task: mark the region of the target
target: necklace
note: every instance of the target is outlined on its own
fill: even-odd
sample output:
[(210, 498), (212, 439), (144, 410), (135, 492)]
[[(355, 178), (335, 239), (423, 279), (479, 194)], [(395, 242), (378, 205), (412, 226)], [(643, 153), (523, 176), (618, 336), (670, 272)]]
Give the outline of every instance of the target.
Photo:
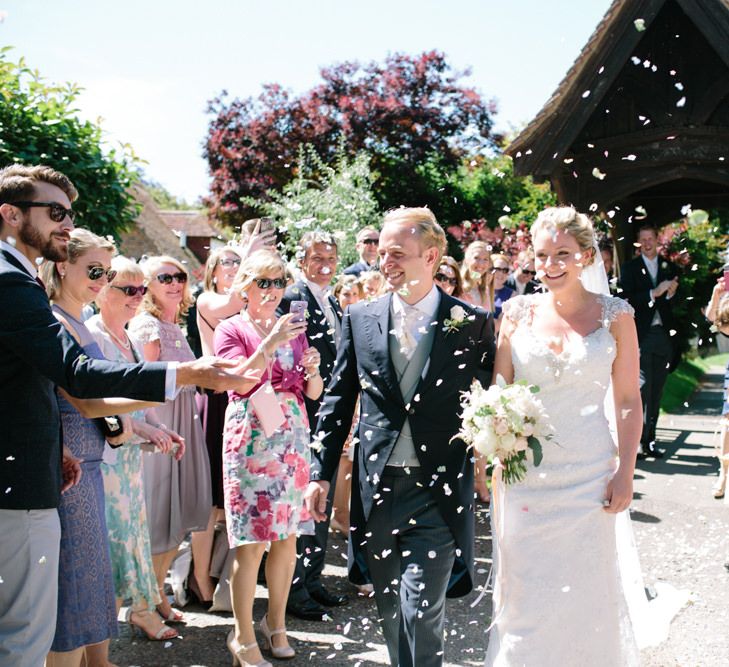
[(109, 334), (119, 347), (127, 351), (131, 349), (131, 344), (129, 340), (128, 335), (125, 333), (126, 340), (124, 341), (115, 335), (110, 329), (101, 319), (101, 323), (105, 331)]

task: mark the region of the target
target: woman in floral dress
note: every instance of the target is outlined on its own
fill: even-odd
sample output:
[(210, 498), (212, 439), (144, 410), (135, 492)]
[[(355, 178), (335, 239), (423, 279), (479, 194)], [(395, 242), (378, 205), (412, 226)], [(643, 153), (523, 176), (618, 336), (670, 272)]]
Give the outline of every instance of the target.
[[(245, 395), (230, 391), (225, 426), (223, 464), (226, 522), (230, 546), (237, 549), (231, 577), (231, 594), (236, 628), (229, 634), (227, 644), (235, 659), (244, 664), (257, 664), (263, 660), (255, 638), (252, 614), (258, 568), (267, 542), (272, 545), (265, 565), (269, 592), (268, 611), (260, 623), (265, 639), (264, 648), (269, 648), (275, 658), (291, 658), (295, 653), (288, 643), (285, 630), (285, 609), (296, 558), (296, 533), (313, 533), (313, 521), (304, 510), (303, 497), (309, 478), (309, 431), (303, 395), (316, 400), (324, 388), (319, 372), (319, 352), (307, 344), (305, 319), (290, 313), (277, 319), (275, 313), (286, 287), (286, 266), (278, 254), (264, 250), (253, 254), (244, 261), (233, 285), (234, 290), (247, 293), (248, 309), (219, 324), (215, 330), (214, 343), (216, 355), (231, 359), (248, 358), (250, 368), (263, 369), (262, 383)], [(272, 386), (282, 423), (267, 435), (250, 396), (263, 386)]]
[[(165, 625), (155, 609), (161, 602), (152, 561), (142, 476), (142, 442), (150, 443), (162, 452), (173, 454), (179, 460), (184, 453), (184, 440), (161, 424), (155, 409), (131, 413), (133, 437), (121, 447), (106, 452), (102, 466), (106, 504), (106, 520), (109, 538), (113, 574), (118, 607), (123, 599), (131, 599), (131, 604), (126, 613), (127, 622), (141, 629), (150, 640), (170, 640), (178, 635), (176, 630)], [(121, 362), (136, 362), (143, 358), (141, 351), (128, 336), (125, 327), (135, 314), (146, 291), (144, 272), (136, 263), (125, 257), (117, 256), (112, 259), (111, 266), (115, 274), (111, 282), (103, 288), (95, 300), (100, 312), (86, 321), (86, 325), (96, 340), (105, 358)]]

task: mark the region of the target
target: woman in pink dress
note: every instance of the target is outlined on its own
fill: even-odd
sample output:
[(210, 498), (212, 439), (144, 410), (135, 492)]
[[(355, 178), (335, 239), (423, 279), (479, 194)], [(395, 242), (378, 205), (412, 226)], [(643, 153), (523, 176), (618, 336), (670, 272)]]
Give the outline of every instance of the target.
[[(233, 284), (233, 290), (247, 294), (248, 309), (218, 325), (214, 337), (215, 352), (220, 357), (233, 359), (248, 358), (250, 368), (264, 369), (261, 383), (246, 394), (230, 392), (224, 437), (223, 470), (226, 522), (230, 546), (237, 549), (230, 582), (235, 628), (228, 636), (227, 645), (237, 663), (265, 665), (255, 638), (252, 615), (258, 568), (267, 543), (271, 545), (266, 564), (266, 575), (269, 594), (267, 615), (262, 619), (260, 628), (265, 638), (264, 646), (277, 658), (293, 658), (294, 652), (287, 640), (285, 628), (285, 609), (296, 558), (296, 533), (313, 533), (313, 521), (304, 510), (303, 495), (309, 480), (309, 431), (303, 395), (316, 400), (324, 388), (318, 369), (320, 360), (318, 351), (307, 343), (305, 318), (292, 313), (276, 318), (276, 311), (287, 285), (285, 264), (278, 254), (263, 249), (245, 260)], [(264, 409), (252, 395), (266, 386), (273, 409)], [(266, 418), (277, 413), (272, 426)]]

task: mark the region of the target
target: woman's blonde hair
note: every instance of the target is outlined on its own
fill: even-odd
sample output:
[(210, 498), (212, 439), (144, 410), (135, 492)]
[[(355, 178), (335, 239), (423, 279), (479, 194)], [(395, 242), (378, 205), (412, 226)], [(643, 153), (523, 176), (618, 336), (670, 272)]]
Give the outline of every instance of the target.
[(720, 300), (717, 308), (716, 317), (714, 323), (717, 327), (726, 327), (729, 323), (729, 294), (725, 294)]
[(409, 224), (413, 225), (422, 246), (427, 249), (433, 247), (438, 250), (438, 256), (434, 266), (434, 274), (439, 265), (447, 246), (445, 233), (441, 227), (430, 209), (423, 207), (403, 207), (388, 211), (385, 215), (383, 221), (383, 227), (388, 224)]
[(540, 212), (531, 227), (530, 232), (533, 240), (537, 232), (545, 230), (553, 232), (562, 231), (572, 236), (576, 241), (583, 255), (582, 264), (587, 267), (594, 261), (595, 235), (592, 223), (586, 215), (578, 212), (573, 206), (549, 207)]
[(212, 251), (209, 255), (206, 262), (203, 281), (203, 287), (205, 291), (216, 292), (216, 286), (214, 282), (213, 276), (215, 269), (220, 261), (226, 253), (233, 253), (242, 259), (241, 248), (234, 246), (225, 246)]
[(362, 288), (363, 293), (367, 296), (364, 286), (369, 280), (376, 280), (378, 284), (376, 292), (374, 296), (381, 296), (385, 291), (386, 281), (384, 276), (379, 270), (371, 270), (360, 273), (358, 280)]
[[(185, 316), (191, 306), (194, 302), (190, 286), (189, 273), (186, 267), (178, 260), (173, 257), (163, 255), (161, 256), (152, 256), (146, 259), (141, 266), (144, 272), (147, 283), (150, 284), (156, 280), (156, 276), (160, 267), (165, 264), (169, 264), (175, 266), (178, 270), (188, 275), (188, 281), (184, 284), (182, 300), (178, 306), (175, 322), (179, 321), (179, 318)], [(155, 318), (160, 319), (162, 314), (162, 309), (155, 301), (151, 289), (148, 289), (139, 307), (139, 312), (146, 312), (150, 314)]]
[(112, 285), (119, 285), (131, 280), (140, 280), (146, 283), (144, 271), (133, 259), (120, 255), (115, 255), (111, 261), (111, 269), (117, 273), (111, 283), (106, 284), (97, 297), (95, 302), (100, 306), (100, 302), (103, 302), (108, 292)]
[[(99, 249), (107, 250), (113, 255), (116, 251), (116, 247), (113, 241), (95, 234), (88, 230), (81, 228), (76, 228), (71, 231), (67, 247), (68, 256), (66, 261), (71, 264), (76, 264), (79, 259), (89, 251)], [(56, 262), (46, 261), (41, 268), (40, 273), (50, 300), (56, 299), (62, 290), (62, 279)]]
[(493, 304), (494, 297), (493, 276), (490, 271), (483, 272), (476, 280), (468, 267), (468, 260), (473, 258), (474, 254), (480, 251), (487, 252), (490, 263), (492, 260), (491, 249), (489, 245), (482, 241), (473, 241), (466, 247), (461, 274), (464, 294), (465, 294), (476, 288), (484, 302), (488, 296), (488, 303)]
[(255, 252), (243, 261), (237, 274), (233, 282), (232, 290), (237, 293), (245, 292), (257, 278), (263, 274), (272, 275), (278, 273), (289, 281), (289, 277), (286, 264), (280, 254), (274, 251), (266, 249), (262, 249)]

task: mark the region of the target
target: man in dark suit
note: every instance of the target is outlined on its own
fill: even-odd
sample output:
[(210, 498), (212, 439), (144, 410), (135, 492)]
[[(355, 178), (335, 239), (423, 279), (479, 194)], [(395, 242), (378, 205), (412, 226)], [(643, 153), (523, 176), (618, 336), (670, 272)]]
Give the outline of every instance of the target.
[(541, 283), (536, 280), (536, 274), (534, 256), (534, 252), (530, 249), (519, 252), (516, 260), (514, 264), (514, 271), (510, 277), (506, 281), (505, 285), (515, 291), (516, 295), (530, 294), (540, 292), (541, 290)]
[(379, 244), (380, 266), (391, 293), (375, 301), (352, 305), (345, 315), (336, 365), (322, 406), (313, 446), (312, 481), (305, 495), (307, 506), (317, 521), (325, 517), (328, 490), (350, 429), (355, 405), (359, 396), (361, 413), (352, 482), (349, 565), (351, 581), (360, 584), (371, 578), (392, 665), (403, 667), (441, 665), (443, 661), (443, 630), (445, 597), (466, 595), (473, 587), (474, 493), (474, 460), (461, 440), (451, 440), (460, 428), (461, 392), (469, 388), (474, 378), (489, 386), (494, 358), (493, 321), (489, 315), (441, 292), (432, 281), (446, 244), (445, 234), (428, 208), (396, 209), (385, 217)]
[(345, 268), (343, 272), (346, 275), (353, 275), (358, 276), (364, 272), (377, 269), (377, 252), (379, 236), (379, 232), (373, 227), (363, 227), (357, 234), (356, 239), (356, 248), (359, 255), (359, 261)]
[[(338, 340), (341, 333), (342, 314), (339, 305), (330, 293), (330, 285), (335, 274), (338, 258), (338, 250), (336, 240), (332, 235), (319, 231), (305, 233), (299, 244), (299, 263), (303, 278), (287, 289), (278, 310), (279, 315), (289, 313), (291, 301), (302, 300), (307, 302), (307, 339), (320, 353), (320, 372), (325, 388), (329, 382), (336, 357)], [(347, 596), (331, 593), (322, 585), (321, 576), (324, 567), (329, 527), (329, 513), (326, 520), (317, 524), (315, 536), (302, 535), (297, 540), (297, 561), (286, 610), (293, 615), (308, 620), (323, 620), (327, 612), (326, 607), (338, 606), (347, 602)], [(321, 399), (311, 400), (305, 397), (305, 401), (310, 427), (314, 428), (317, 422)]]
[(57, 509), (62, 489), (77, 483), (80, 477), (79, 463), (62, 444), (60, 420), (55, 391), (56, 385), (79, 398), (119, 396), (160, 403), (174, 394), (176, 385), (199, 384), (220, 390), (243, 385), (240, 377), (226, 373), (224, 367), (237, 371), (235, 364), (200, 361), (170, 367), (165, 363), (118, 364), (90, 359), (53, 316), (46, 294), (36, 274), (39, 260), (65, 261), (69, 234), (73, 228), (71, 203), (78, 195), (68, 177), (47, 167), (14, 165), (0, 170), (0, 373), (0, 421), (4, 432), (0, 440), (0, 531), (4, 537), (0, 540), (0, 663), (4, 666), (42, 666), (53, 639), (56, 618), (60, 527)]
[(641, 251), (640, 255), (622, 265), (620, 280), (621, 296), (629, 301), (635, 311), (635, 320), (640, 350), (640, 365), (641, 395), (643, 406), (643, 426), (639, 456), (660, 458), (664, 455), (656, 446), (655, 437), (662, 393), (675, 353), (674, 338), (675, 322), (673, 312), (674, 296), (678, 287), (677, 269), (672, 263), (658, 256), (658, 234), (654, 227), (644, 226), (639, 229), (637, 238)]

